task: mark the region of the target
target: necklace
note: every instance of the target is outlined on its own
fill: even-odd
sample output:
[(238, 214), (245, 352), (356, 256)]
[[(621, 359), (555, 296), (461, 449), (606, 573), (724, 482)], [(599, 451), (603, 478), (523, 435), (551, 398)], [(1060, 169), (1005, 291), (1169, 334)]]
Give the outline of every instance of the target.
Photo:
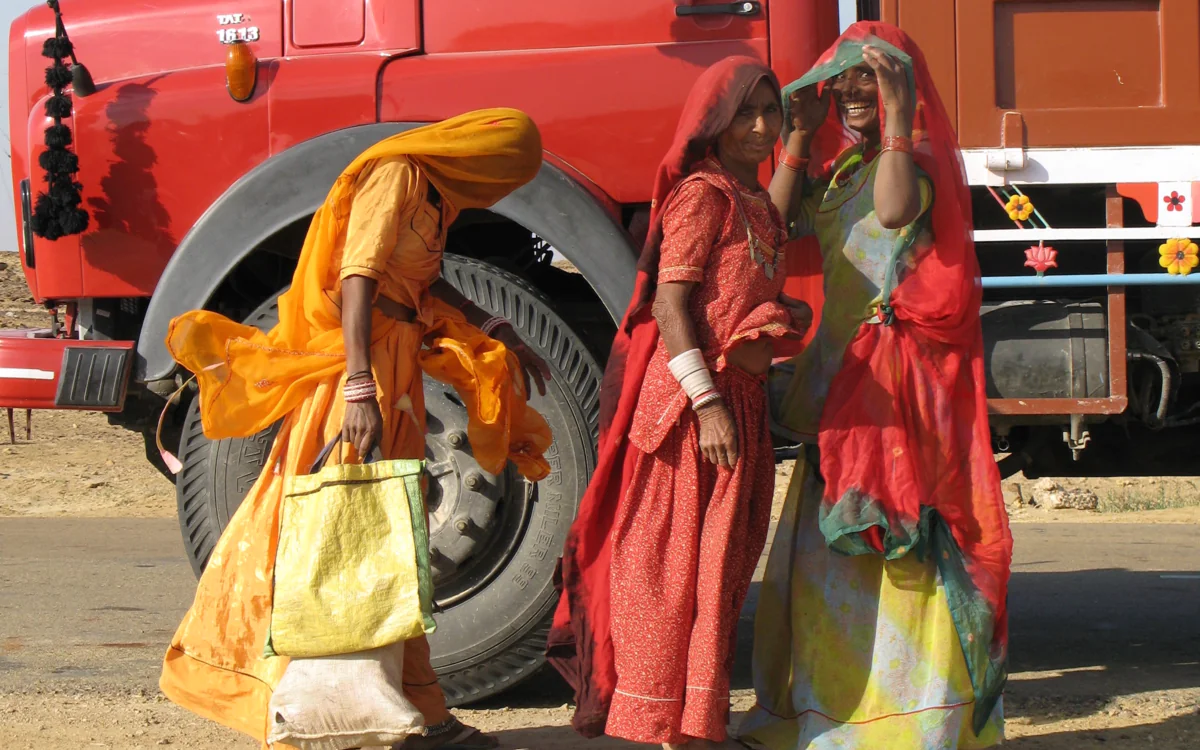
[[(782, 254), (777, 251), (770, 245), (759, 240), (753, 231), (742, 202), (740, 191), (734, 181), (733, 188), (734, 202), (746, 231), (750, 257), (752, 261), (762, 267), (768, 281), (773, 279)], [(733, 178), (727, 174), (732, 183)]]

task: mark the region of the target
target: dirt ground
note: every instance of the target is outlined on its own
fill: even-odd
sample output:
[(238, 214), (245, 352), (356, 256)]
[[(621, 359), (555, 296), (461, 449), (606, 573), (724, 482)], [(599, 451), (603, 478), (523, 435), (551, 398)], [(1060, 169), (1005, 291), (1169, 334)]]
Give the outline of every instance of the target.
[[(141, 749), (168, 746), (185, 750), (253, 750), (257, 744), (236, 733), (176, 707), (158, 694), (103, 696), (49, 694), (37, 696), (0, 696), (0, 722), (5, 734), (4, 747), (10, 750), (41, 750), (79, 748)], [(1006, 746), (1020, 750), (1077, 750), (1090, 747), (1120, 748), (1124, 750), (1193, 750), (1200, 745), (1200, 718), (1193, 693), (1190, 697), (1163, 693), (1123, 698), (1104, 706), (1094, 706), (1058, 699), (1015, 705), (1009, 700), (1006, 710), (1030, 713), (1034, 718), (1017, 717), (1008, 721)], [(537, 706), (456, 711), (463, 721), (497, 734), (504, 748), (528, 748), (535, 750), (636, 748), (640, 746), (606, 740), (583, 741), (569, 728), (570, 708)], [(750, 695), (735, 696), (735, 710), (743, 710), (753, 702)]]
[[(141, 436), (109, 425), (101, 414), (34, 412), (31, 439), (24, 437), (24, 413), (16, 413), (17, 444), (8, 445), (7, 424), (0, 424), (0, 516), (167, 518), (175, 516), (174, 486), (148, 463)], [(1158, 688), (1172, 682), (1148, 679), (1143, 688), (1108, 691), (1121, 697), (1097, 700), (1095, 691), (1064, 692), (1042, 686), (1062, 680), (1105, 680), (1105, 676), (1026, 671), (1013, 674), (1006, 700), (1008, 745), (1025, 750), (1069, 750), (1093, 746), (1179, 750), (1200, 748), (1200, 684)], [(90, 748), (250, 748), (255, 746), (239, 735), (174, 707), (153, 688), (114, 686), (110, 689), (80, 693), (37, 688), (0, 693), (0, 747), (17, 749)], [(1033, 483), (1019, 477), (1005, 484), (1010, 496), (1020, 487), (1021, 503), (1010, 506), (1013, 523), (1071, 522), (1173, 524), (1200, 524), (1200, 484), (1192, 480), (1169, 479), (1062, 481), (1062, 488), (1089, 490), (1099, 499), (1097, 511), (1063, 510), (1028, 503), (1038, 493)], [(506, 747), (566, 748), (586, 746), (568, 729), (570, 714), (561, 686), (520, 688), (492, 706), (459, 712), (462, 719), (500, 735)], [(45, 326), (49, 316), (30, 300), (14, 256), (0, 254), (0, 328)], [(753, 702), (749, 690), (735, 694), (735, 710), (745, 710)], [(18, 646), (0, 640), (0, 670), (5, 652)], [(790, 469), (781, 466), (778, 481), (785, 488)], [(585, 747), (625, 747), (599, 740)], [(1197, 654), (1179, 654), (1181, 662), (1194, 662)]]
[(45, 309), (35, 304), (29, 292), (21, 266), (18, 255), (14, 253), (0, 253), (0, 328), (18, 328), (23, 327), (36, 328), (48, 326), (49, 316)]

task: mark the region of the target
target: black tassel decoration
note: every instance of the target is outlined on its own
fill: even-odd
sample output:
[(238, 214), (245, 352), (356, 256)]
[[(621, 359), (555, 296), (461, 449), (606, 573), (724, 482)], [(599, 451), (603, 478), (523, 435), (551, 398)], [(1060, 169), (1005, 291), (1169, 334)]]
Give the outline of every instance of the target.
[[(58, 0), (47, 0), (47, 5), (55, 12), (56, 24), (55, 36), (44, 42), (42, 54), (54, 62), (46, 69), (45, 80), (52, 93), (45, 106), (46, 115), (55, 121), (45, 132), (46, 151), (39, 156), (39, 164), (45, 171), (47, 191), (39, 194), (35, 203), (31, 225), (34, 234), (50, 241), (66, 236), (83, 233), (88, 227), (89, 215), (82, 206), (81, 185), (74, 178), (80, 167), (77, 155), (68, 148), (73, 141), (69, 126), (62, 121), (70, 118), (72, 111), (72, 100), (63, 90), (78, 77), (85, 77), (90, 85), (90, 78), (74, 58), (74, 51), (62, 21)], [(65, 58), (71, 58), (71, 68), (66, 65)], [(77, 91), (81, 96), (91, 92)]]

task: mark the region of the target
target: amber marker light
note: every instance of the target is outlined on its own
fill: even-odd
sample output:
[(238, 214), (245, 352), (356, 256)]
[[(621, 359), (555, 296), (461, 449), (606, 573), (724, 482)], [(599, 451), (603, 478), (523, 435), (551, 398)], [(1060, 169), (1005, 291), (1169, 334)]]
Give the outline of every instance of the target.
[(250, 99), (255, 89), (257, 76), (257, 61), (253, 52), (245, 41), (235, 41), (227, 44), (227, 54), (225, 62), (227, 90), (235, 101), (244, 102)]

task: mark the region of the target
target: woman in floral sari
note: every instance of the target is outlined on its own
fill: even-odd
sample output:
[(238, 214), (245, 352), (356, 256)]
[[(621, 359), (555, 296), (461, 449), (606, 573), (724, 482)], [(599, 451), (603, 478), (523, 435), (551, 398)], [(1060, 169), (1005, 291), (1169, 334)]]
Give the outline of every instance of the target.
[(981, 286), (971, 235), (971, 205), (954, 133), (918, 48), (902, 31), (880, 23), (859, 23), (847, 30), (810, 73), (787, 89), (792, 129), (770, 193), (801, 236), (815, 237), (823, 262), (825, 300), (817, 332), (805, 352), (771, 381), (781, 406), (774, 420), (806, 445), (795, 468), (756, 613), (754, 667), (757, 704), (740, 728), (744, 740), (776, 750), (977, 748), (995, 744), (1002, 735), (1000, 696), (1006, 677), (1007, 639), (1006, 598), (1012, 547), (988, 430), (979, 313)]

